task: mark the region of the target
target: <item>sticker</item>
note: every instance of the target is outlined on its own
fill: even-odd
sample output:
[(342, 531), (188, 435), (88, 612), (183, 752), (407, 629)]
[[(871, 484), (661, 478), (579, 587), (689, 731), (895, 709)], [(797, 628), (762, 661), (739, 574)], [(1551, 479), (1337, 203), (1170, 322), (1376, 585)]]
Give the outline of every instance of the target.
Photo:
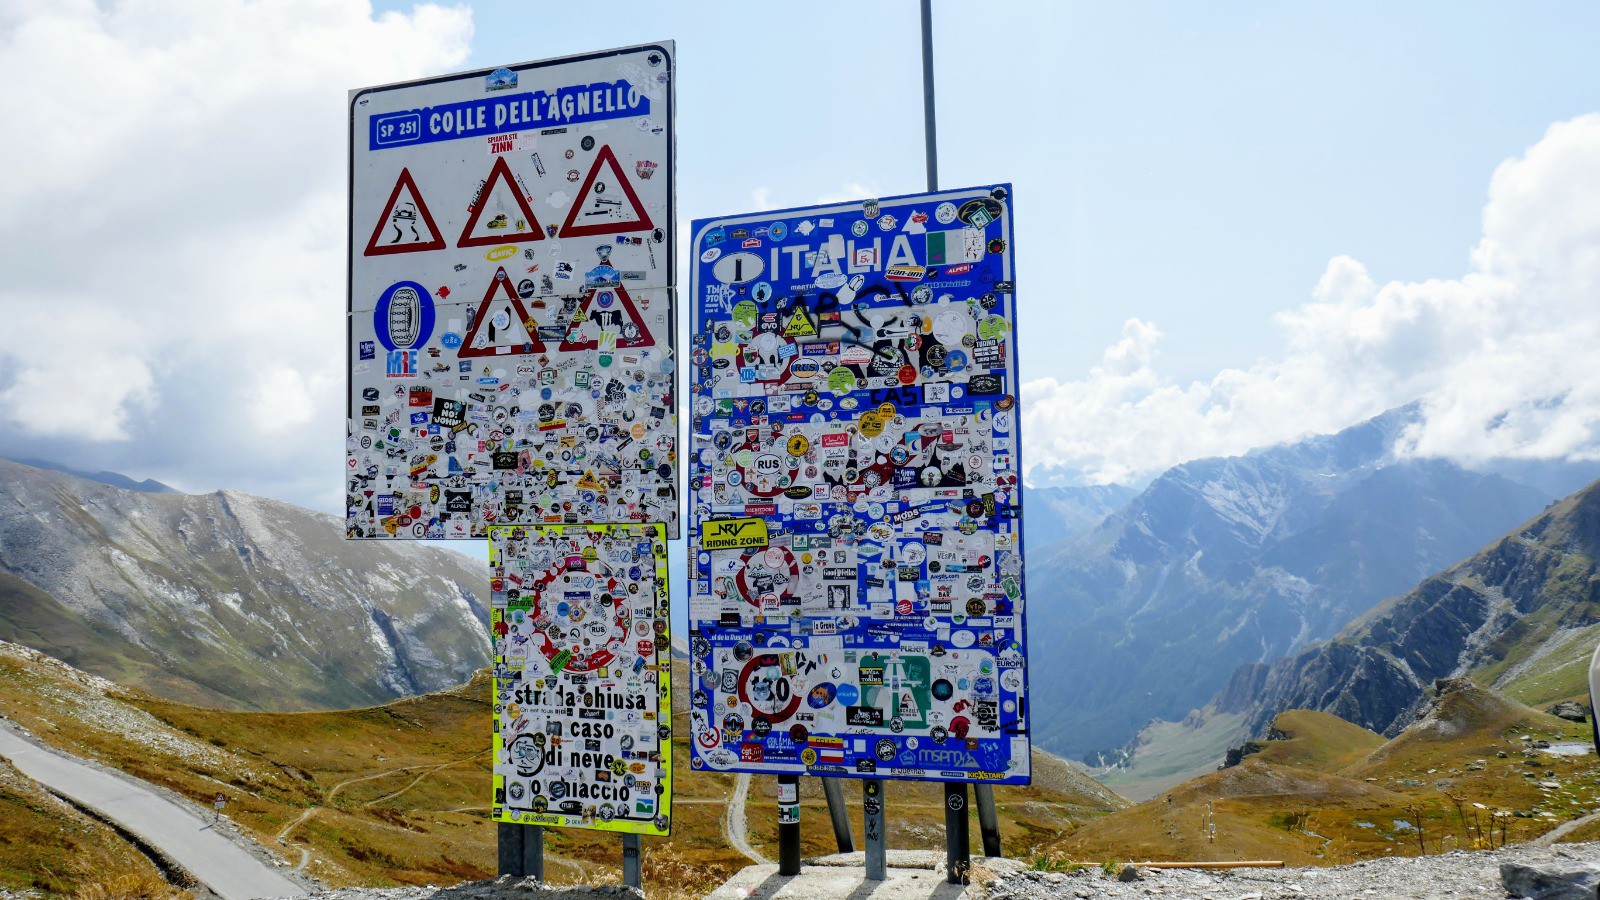
[(769, 538), (766, 520), (761, 518), (743, 518), (728, 520), (713, 520), (705, 523), (700, 547), (706, 550), (724, 550), (744, 548), (763, 548), (768, 546)]

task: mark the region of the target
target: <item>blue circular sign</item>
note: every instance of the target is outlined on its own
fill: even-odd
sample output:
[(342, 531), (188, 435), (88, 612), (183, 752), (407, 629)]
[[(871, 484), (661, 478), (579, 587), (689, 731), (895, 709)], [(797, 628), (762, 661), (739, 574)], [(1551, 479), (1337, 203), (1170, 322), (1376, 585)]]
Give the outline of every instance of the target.
[(428, 290), (416, 282), (402, 281), (388, 287), (378, 300), (373, 313), (374, 330), (379, 340), (387, 350), (407, 350), (419, 347), (431, 337), (435, 316), (434, 300)]

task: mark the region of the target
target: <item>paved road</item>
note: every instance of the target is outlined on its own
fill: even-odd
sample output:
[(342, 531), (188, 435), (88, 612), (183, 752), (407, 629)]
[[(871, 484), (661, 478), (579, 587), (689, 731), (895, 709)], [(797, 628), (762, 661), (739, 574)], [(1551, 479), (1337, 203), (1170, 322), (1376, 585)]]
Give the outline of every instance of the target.
[(18, 770), (56, 792), (97, 811), (150, 842), (225, 900), (301, 896), (306, 891), (213, 829), (208, 822), (130, 778), (117, 777), (39, 747), (4, 729), (0, 729), (0, 756), (6, 756)]
[(730, 845), (758, 865), (771, 863), (748, 842), (747, 831), (746, 801), (752, 782), (750, 774), (739, 774), (737, 778), (734, 793), (728, 804), (726, 813), (723, 819), (723, 832)]

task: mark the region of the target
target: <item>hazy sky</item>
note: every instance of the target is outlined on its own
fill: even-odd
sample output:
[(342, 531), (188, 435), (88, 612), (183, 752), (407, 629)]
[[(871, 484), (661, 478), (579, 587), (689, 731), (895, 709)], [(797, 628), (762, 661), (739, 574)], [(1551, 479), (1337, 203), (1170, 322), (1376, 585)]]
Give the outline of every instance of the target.
[[(1034, 482), (1136, 480), (1175, 463), (1335, 428), (1422, 397), (1429, 417), (1400, 450), (1479, 459), (1484, 456), (1596, 454), (1600, 439), (1600, 53), (1600, 8), (1591, 3), (934, 3), (942, 186), (1014, 183), (1026, 463)], [(342, 507), (346, 91), (354, 87), (666, 38), (678, 41), (679, 208), (684, 219), (923, 189), (919, 36), (915, 0), (785, 4), (481, 2), (448, 7), (321, 0), (8, 1), (0, 5), (0, 266), (0, 453), (153, 477), (192, 491), (228, 486), (336, 512)]]

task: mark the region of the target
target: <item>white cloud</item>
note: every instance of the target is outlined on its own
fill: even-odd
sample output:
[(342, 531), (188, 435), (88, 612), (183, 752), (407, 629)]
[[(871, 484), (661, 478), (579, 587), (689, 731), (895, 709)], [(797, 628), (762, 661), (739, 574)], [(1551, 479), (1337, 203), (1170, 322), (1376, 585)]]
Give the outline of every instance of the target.
[(460, 68), (467, 54), (473, 27), (469, 10), (428, 5), (375, 17), (364, 0), (58, 1), (0, 8), (0, 114), (8, 124), (0, 151), (0, 255), (6, 275), (0, 290), (0, 452), (119, 465), (194, 488), (239, 487), (337, 508), (343, 398), (347, 90)]
[(1133, 481), (1192, 458), (1237, 453), (1311, 433), (1332, 431), (1392, 407), (1422, 398), (1424, 419), (1404, 435), (1396, 452), (1474, 462), (1498, 457), (1600, 459), (1600, 295), (1600, 113), (1556, 124), (1523, 155), (1500, 164), (1490, 182), (1481, 235), (1466, 272), (1457, 278), (1375, 284), (1358, 260), (1333, 258), (1306, 304), (1276, 316), (1284, 351), (1184, 386), (1161, 375), (1157, 363), (1160, 333), (1153, 324), (1132, 318), (1099, 364), (1080, 380), (1039, 379), (1023, 385), (1027, 465), (1032, 479), (1087, 482)]

